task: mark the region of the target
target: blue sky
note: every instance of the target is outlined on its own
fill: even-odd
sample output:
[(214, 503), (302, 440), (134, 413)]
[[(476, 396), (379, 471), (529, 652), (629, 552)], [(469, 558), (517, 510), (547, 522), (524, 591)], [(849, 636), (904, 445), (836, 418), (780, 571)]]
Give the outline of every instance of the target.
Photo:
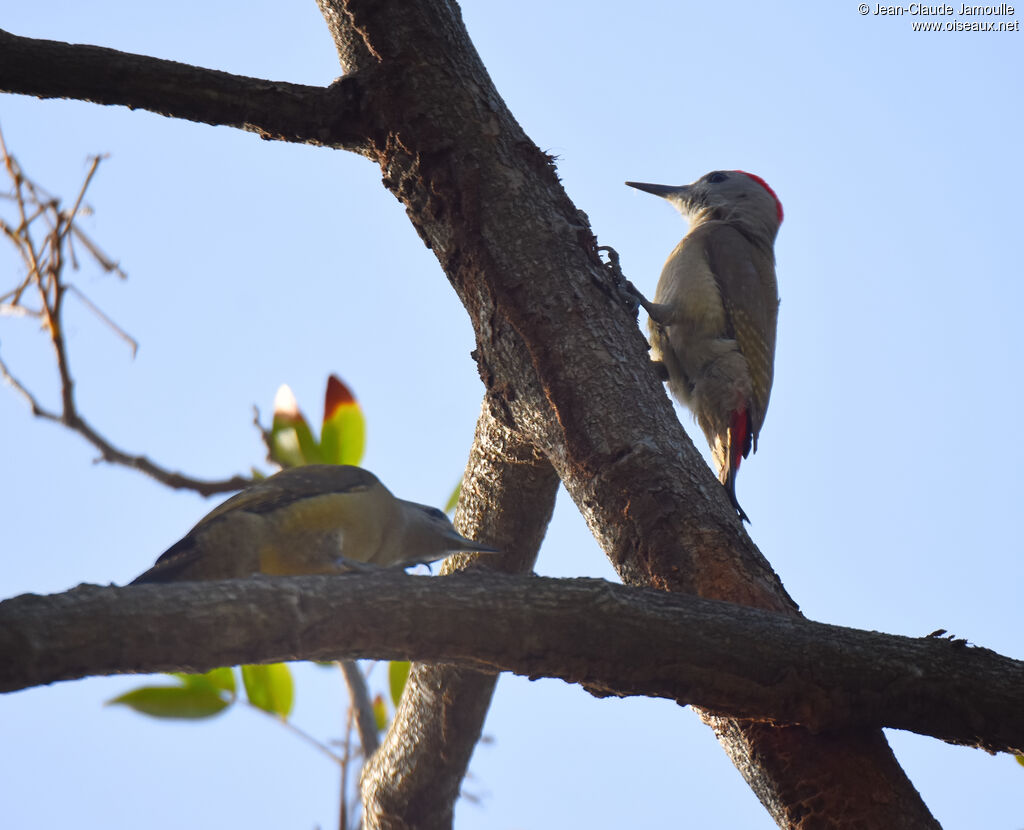
[[(1024, 657), (1019, 621), (1024, 569), (1017, 527), (1021, 485), (1019, 319), (1024, 300), (1020, 264), (1022, 33), (912, 33), (910, 19), (859, 15), (856, 4), (494, 3), (470, 0), (461, 4), (468, 30), (508, 105), (537, 145), (556, 156), (565, 188), (647, 294), (686, 226), (667, 203), (623, 186), (624, 179), (682, 184), (716, 168), (743, 168), (764, 176), (787, 209), (776, 247), (782, 301), (775, 385), (757, 456), (745, 463), (737, 487), (755, 538), (809, 618), (918, 637), (939, 628), (1014, 657)], [(109, 153), (88, 196), (95, 213), (84, 225), (131, 276), (124, 284), (85, 268), (77, 284), (142, 343), (137, 358), (81, 308), (69, 308), (69, 336), (81, 410), (116, 443), (193, 474), (220, 478), (261, 463), (263, 452), (250, 422), (254, 403), (269, 415), (276, 386), (287, 381), (308, 413), (318, 412), (326, 376), (335, 371), (353, 387), (369, 419), (366, 464), (402, 497), (441, 505), (463, 469), (481, 397), (469, 318), (372, 164), (349, 153), (264, 142), (253, 135), (89, 104), (2, 96), (0, 126), (24, 168), (52, 191), (71, 198), (96, 151)], [(201, 826), (334, 827), (338, 774), (320, 755), (257, 714), (239, 711), (202, 726), (157, 723), (101, 703), (141, 681), (124, 677), (86, 680), (0, 697), (0, 795), (10, 827), (177, 827), (185, 815)], [(458, 806), (458, 828), (659, 826), (674, 815), (694, 827), (775, 826), (695, 715), (665, 701), (599, 700), (563, 683), (503, 677), (466, 787), (483, 801)], [(131, 471), (92, 464), (96, 453), (75, 436), (31, 418), (21, 400), (0, 388), (3, 554), (0, 596), (62, 591), (82, 582), (124, 584), (213, 506), (193, 495), (174, 493)], [(63, 1), (6, 8), (1, 26), (17, 34), (101, 45), (277, 80), (325, 85), (340, 73), (331, 41), (312, 1), (149, 4)], [(1023, 769), (1009, 759), (898, 732), (889, 734), (898, 758), (946, 828), (1024, 827)], [(564, 492), (536, 570), (545, 575), (615, 577)], [(42, 336), (23, 320), (0, 319), (1, 353), (44, 400), (56, 403), (53, 368)], [(338, 675), (302, 668), (296, 719), (324, 740), (340, 735), (344, 707)], [(16, 261), (0, 249), (1, 273), (12, 274)], [(704, 448), (688, 413), (679, 411), (685, 427)]]

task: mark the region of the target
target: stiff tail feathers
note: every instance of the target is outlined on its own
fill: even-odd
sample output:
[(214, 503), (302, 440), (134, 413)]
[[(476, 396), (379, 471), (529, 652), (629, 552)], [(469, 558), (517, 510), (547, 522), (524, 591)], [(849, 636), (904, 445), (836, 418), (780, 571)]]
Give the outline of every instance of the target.
[(742, 521), (749, 523), (749, 518), (738, 502), (735, 490), (736, 476), (741, 463), (742, 459), (748, 456), (751, 450), (753, 438), (750, 426), (750, 419), (749, 410), (745, 408), (741, 410), (735, 410), (731, 413), (726, 452), (726, 463), (721, 472), (720, 477), (729, 497), (731, 503)]

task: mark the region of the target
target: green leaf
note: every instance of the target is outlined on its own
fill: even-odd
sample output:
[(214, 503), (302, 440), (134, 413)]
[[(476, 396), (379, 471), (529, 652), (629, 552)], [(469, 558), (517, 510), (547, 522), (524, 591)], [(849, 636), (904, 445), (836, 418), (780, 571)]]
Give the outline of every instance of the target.
[(210, 686), (181, 685), (183, 686), (156, 686), (142, 687), (126, 693), (107, 702), (107, 705), (124, 705), (140, 713), (154, 717), (172, 719), (200, 719), (214, 716), (230, 705), (230, 701), (226, 699), (215, 689)]
[(378, 694), (373, 698), (372, 707), (376, 727), (378, 732), (382, 732), (387, 728), (388, 722), (388, 712), (387, 707), (382, 695)]
[(273, 418), (270, 435), (270, 458), (283, 467), (292, 467), (321, 462), (320, 449), (305, 418), (299, 409), (293, 393), (286, 384), (282, 384), (275, 397)]
[(458, 504), (461, 494), (462, 480), (460, 480), (456, 485), (445, 505), (444, 512), (450, 514), (455, 510)]
[(233, 668), (229, 667), (220, 667), (212, 670), (205, 675), (216, 688), (229, 692), (233, 697), (236, 693), (236, 678)]
[(392, 701), (395, 707), (398, 706), (401, 696), (409, 676), (411, 665), (409, 661), (390, 661), (388, 670), (389, 688)]
[(237, 690), (235, 674), (231, 667), (220, 667), (203, 674), (172, 673), (171, 675), (187, 686), (195, 688), (211, 688), (218, 691), (227, 692), (233, 700)]
[(293, 680), (288, 666), (283, 663), (261, 665), (245, 665), (241, 667), (244, 686), (250, 703), (258, 708), (286, 719), (292, 710), (294, 695)]
[(364, 415), (351, 390), (333, 373), (328, 379), (325, 395), (324, 417), (321, 432), (321, 443), (320, 447), (323, 463), (357, 465), (361, 462), (365, 447), (365, 436), (366, 428)]
[(1024, 766), (1024, 755), (1016, 755), (1015, 757), (1018, 763)]

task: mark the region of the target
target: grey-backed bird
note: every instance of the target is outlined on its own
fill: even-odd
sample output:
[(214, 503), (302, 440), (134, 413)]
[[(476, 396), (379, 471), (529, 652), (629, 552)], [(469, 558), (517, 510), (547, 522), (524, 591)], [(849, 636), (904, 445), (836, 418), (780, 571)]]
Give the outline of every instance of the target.
[(711, 447), (720, 478), (741, 519), (749, 520), (736, 499), (735, 481), (741, 460), (755, 450), (767, 409), (772, 385), (779, 301), (775, 270), (774, 242), (783, 217), (783, 206), (770, 186), (761, 177), (742, 171), (712, 171), (689, 185), (675, 186), (626, 182), (630, 186), (665, 198), (687, 218), (691, 227), (663, 266), (653, 302), (641, 301), (650, 315), (651, 357), (664, 365), (671, 393), (692, 410)]
[(259, 573), (273, 575), (323, 574), (359, 570), (366, 566), (400, 567), (431, 563), (457, 551), (496, 552), (496, 548), (462, 537), (440, 509), (396, 498), (370, 471), (351, 465), (311, 465), (286, 469), (251, 485), (212, 510), (186, 535), (161, 555), (154, 565), (131, 583), (139, 583), (240, 578)]

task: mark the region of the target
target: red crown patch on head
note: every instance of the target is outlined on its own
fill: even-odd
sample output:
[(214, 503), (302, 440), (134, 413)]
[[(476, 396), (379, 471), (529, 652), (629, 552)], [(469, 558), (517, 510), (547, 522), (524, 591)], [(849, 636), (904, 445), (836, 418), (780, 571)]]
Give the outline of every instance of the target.
[(782, 204), (777, 195), (764, 179), (757, 175), (741, 170), (739, 172), (760, 184), (772, 197), (776, 203), (777, 217), (780, 224), (783, 221), (784, 215)]

